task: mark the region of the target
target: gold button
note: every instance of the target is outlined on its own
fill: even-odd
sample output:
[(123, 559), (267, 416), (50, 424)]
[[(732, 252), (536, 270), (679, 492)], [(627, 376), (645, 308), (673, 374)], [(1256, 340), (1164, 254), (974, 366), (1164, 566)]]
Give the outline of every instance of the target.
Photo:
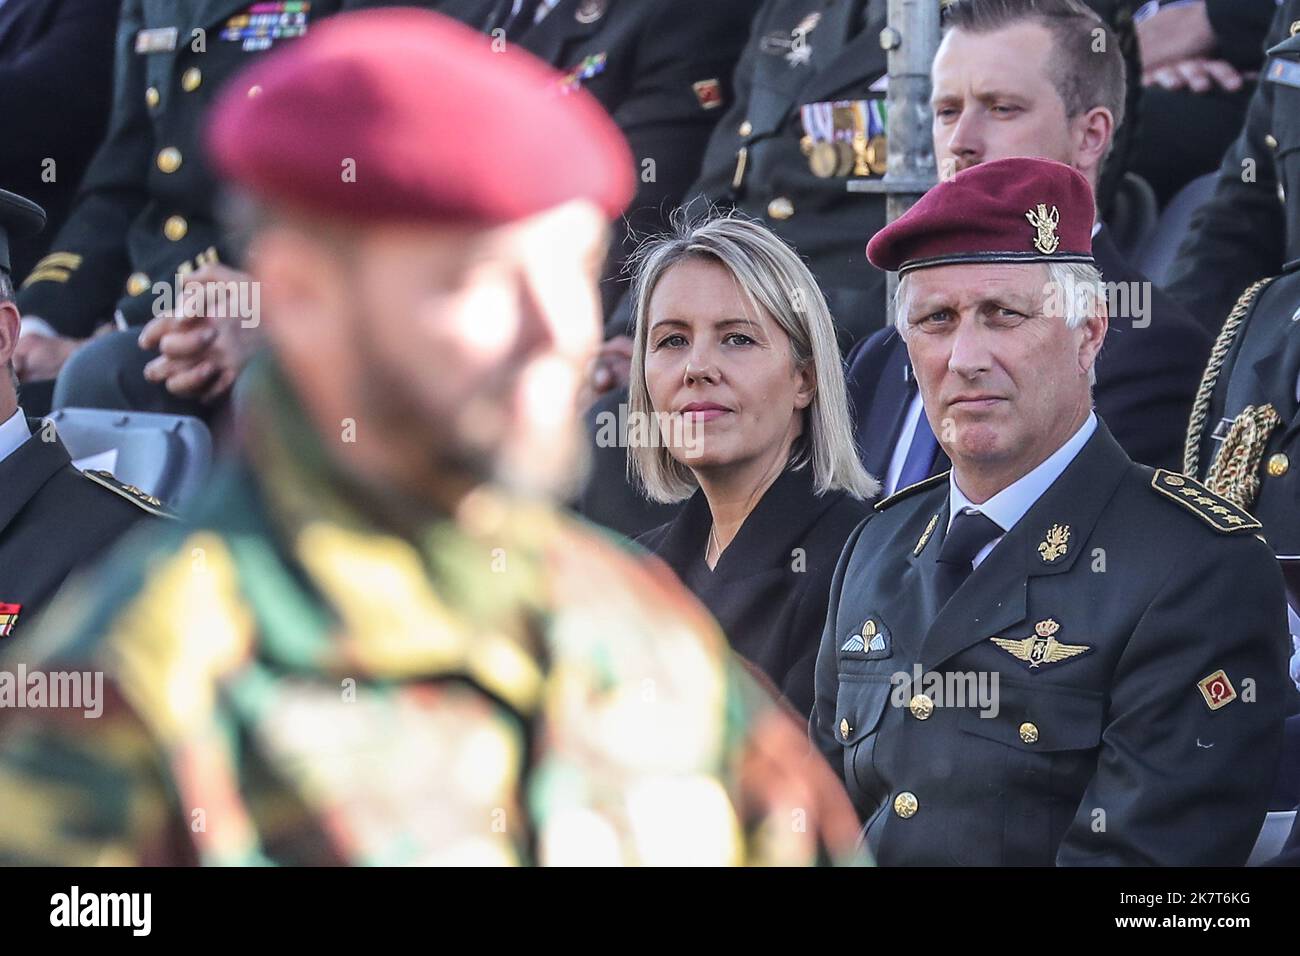
[(1289, 457), (1284, 453), (1277, 453), (1269, 458), (1267, 464), (1267, 470), (1270, 477), (1280, 477), (1286, 474), (1289, 469)]
[(196, 67), (192, 67), (184, 71), (181, 78), (181, 85), (183, 90), (187, 92), (192, 92), (200, 86), (202, 82), (202, 74), (200, 69)]
[(841, 720), (839, 727), (842, 738), (847, 739), (850, 733), (851, 729), (850, 725), (846, 718)]
[(1031, 722), (1023, 722), (1019, 728), (1019, 734), (1022, 741), (1027, 744), (1032, 744), (1037, 742), (1039, 738), (1039, 731), (1035, 724)]
[(1269, 149), (1276, 149), (1278, 146), (1278, 141), (1271, 133), (1265, 135), (1265, 142)]
[(791, 217), (794, 213), (794, 207), (791, 201), (785, 197), (777, 197), (770, 202), (767, 208), (767, 213), (769, 217), (775, 220), (785, 220)]
[(898, 794), (893, 805), (894, 812), (900, 817), (906, 819), (911, 817), (916, 813), (919, 808), (919, 803), (915, 795), (907, 790)]
[(248, 98), (254, 98), (262, 93), (262, 87), (255, 84), (248, 89), (247, 94)]
[(753, 131), (752, 123), (747, 119), (740, 124), (738, 131), (740, 136), (747, 137), (751, 135)]
[(912, 697), (909, 703), (909, 707), (910, 711), (915, 718), (919, 720), (926, 720), (931, 716), (934, 710), (934, 704), (931, 698), (923, 694), (919, 694)]
[(159, 152), (156, 159), (157, 166), (163, 173), (168, 174), (174, 173), (182, 165), (182, 156), (179, 150), (174, 147), (166, 147)]
[(1300, 33), (1300, 20), (1292, 22), (1289, 29), (1290, 35), (1293, 37)]
[(147, 106), (150, 108), (156, 107), (160, 101), (160, 95), (159, 91), (156, 87), (150, 86), (145, 90), (145, 98)]
[(188, 223), (184, 218), (178, 215), (170, 216), (165, 222), (163, 229), (164, 234), (170, 241), (179, 241), (188, 233)]
[(140, 295), (150, 287), (149, 277), (145, 274), (140, 272), (136, 272), (131, 275), (127, 281), (126, 289), (129, 295), (134, 296)]

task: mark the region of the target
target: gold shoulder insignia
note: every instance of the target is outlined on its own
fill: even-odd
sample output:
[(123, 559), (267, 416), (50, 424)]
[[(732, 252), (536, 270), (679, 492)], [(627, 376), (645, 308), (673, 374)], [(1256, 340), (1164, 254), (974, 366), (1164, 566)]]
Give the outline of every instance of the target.
[(1230, 501), (1216, 494), (1191, 478), (1162, 469), (1157, 469), (1152, 477), (1151, 486), (1156, 492), (1188, 509), (1221, 534), (1260, 529), (1261, 525), (1251, 514)]
[(950, 471), (945, 471), (939, 474), (930, 477), (901, 489), (896, 490), (893, 494), (883, 499), (874, 506), (874, 510), (880, 511), (920, 491), (925, 490), (947, 480)]
[(176, 519), (177, 515), (155, 496), (150, 495), (133, 485), (123, 483), (108, 471), (102, 470), (86, 470), (81, 473), (87, 478), (128, 500), (152, 515), (165, 518)]

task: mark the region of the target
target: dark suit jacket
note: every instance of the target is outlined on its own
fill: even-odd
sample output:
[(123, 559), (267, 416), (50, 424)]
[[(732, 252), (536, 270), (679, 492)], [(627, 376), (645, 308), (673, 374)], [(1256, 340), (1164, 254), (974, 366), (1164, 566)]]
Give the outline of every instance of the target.
[(114, 31), (119, 5), (118, 0), (8, 0), (0, 8), (0, 117), (5, 118), (5, 148), (0, 153), (0, 187), (21, 194), (40, 204), (48, 214), (45, 230), (37, 236), (10, 241), (12, 274), (19, 283), (45, 251), (68, 214), (80, 180), (105, 131), (110, 103)]
[[(866, 826), (867, 843), (881, 865), (1242, 865), (1253, 847), (1266, 812), (1281, 746), (1289, 641), (1282, 577), (1251, 516), (1180, 476), (1133, 464), (1101, 423), (1074, 460), (945, 603), (941, 603), (938, 557), (948, 525), (948, 484), (943, 475), (884, 501), (849, 539), (833, 580), (827, 623), (816, 667), (816, 701), (810, 727), (818, 747), (841, 771)], [(1239, 697), (1200, 687), (1222, 670)], [(983, 679), (986, 699), (973, 705), (968, 694)], [(864, 647), (864, 630), (880, 646)]]
[(41, 420), (27, 420), (33, 436), (0, 462), (0, 591), (0, 603), (22, 605), (13, 638), (30, 629), (31, 622), (73, 570), (97, 558), (147, 512), (138, 501), (95, 482), (74, 468), (61, 440), (43, 441)]
[(831, 576), (845, 540), (871, 508), (842, 492), (814, 495), (811, 467), (786, 471), (769, 488), (711, 571), (703, 559), (712, 519), (704, 494), (698, 491), (673, 521), (646, 533), (637, 540), (664, 559), (721, 624), (734, 650), (760, 668), (798, 711), (806, 717), (812, 708), (813, 672), (818, 642), (825, 621)]
[[(518, 38), (517, 44), (567, 75), (579, 69), (589, 57), (604, 57), (598, 72), (580, 82), (606, 108), (630, 144), (636, 165), (638, 191), (625, 216), (617, 223), (601, 288), (607, 314), (626, 291), (622, 268), (638, 237), (662, 232), (690, 184), (696, 179), (710, 133), (733, 100), (732, 77), (760, 0), (606, 0), (601, 14), (592, 20), (588, 13), (599, 8), (583, 0), (559, 0), (556, 6)], [(488, 0), (489, 12), (480, 25), (488, 31), (505, 23), (513, 0)]]
[[(1153, 287), (1141, 274), (1128, 265), (1103, 226), (1093, 241), (1095, 258), (1105, 281), (1152, 290), (1148, 326), (1137, 328), (1132, 317), (1114, 316), (1096, 365), (1095, 407), (1127, 454), (1136, 461), (1158, 467), (1181, 469), (1186, 424), (1211, 346), (1210, 337), (1177, 302)], [(916, 390), (903, 341), (892, 328), (878, 332), (851, 352), (846, 386), (857, 415), (856, 433), (862, 461), (869, 472), (883, 479), (903, 425), (906, 410)], [(932, 473), (948, 468), (941, 454)]]

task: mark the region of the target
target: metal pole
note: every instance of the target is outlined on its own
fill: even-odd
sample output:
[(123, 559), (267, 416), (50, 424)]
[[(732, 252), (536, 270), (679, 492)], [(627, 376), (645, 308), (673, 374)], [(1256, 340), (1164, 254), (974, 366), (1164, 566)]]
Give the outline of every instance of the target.
[[(887, 135), (888, 139), (887, 172), (883, 178), (849, 180), (847, 191), (858, 193), (883, 193), (886, 198), (886, 217), (888, 223), (899, 217), (937, 181), (932, 139), (930, 102), (931, 90), (930, 70), (940, 39), (940, 0), (889, 0), (887, 26), (880, 34), (881, 47), (887, 51), (888, 93)], [(887, 288), (887, 307), (892, 321), (892, 304), (897, 282), (897, 276), (890, 273)]]

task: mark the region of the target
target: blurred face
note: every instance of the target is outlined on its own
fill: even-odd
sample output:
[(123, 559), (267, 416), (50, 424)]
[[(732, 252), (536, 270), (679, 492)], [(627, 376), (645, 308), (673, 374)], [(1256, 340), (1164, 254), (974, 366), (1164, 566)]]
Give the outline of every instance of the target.
[(649, 305), (644, 372), (653, 410), (669, 416), (664, 423), (665, 441), (676, 435), (694, 436), (685, 447), (672, 447), (673, 456), (698, 473), (751, 470), (758, 476), (782, 470), (792, 442), (801, 430), (802, 412), (811, 403), (814, 391), (812, 369), (796, 370), (788, 337), (771, 316), (752, 306), (729, 271), (716, 261), (688, 258), (671, 267), (656, 284)]
[[(472, 483), (490, 479), (530, 492), (555, 493), (576, 478), (578, 445), (576, 395), (584, 364), (596, 348), (600, 317), (595, 285), (607, 243), (605, 219), (593, 204), (573, 202), (523, 221), (492, 228), (407, 226), (371, 227), (348, 239), (346, 253), (326, 255), (318, 244), (303, 262), (302, 236), (281, 242), (274, 233), (263, 239), (256, 260), (268, 306), (268, 330), (279, 354), (315, 410), (328, 439), (340, 415), (356, 418), (356, 451), (417, 494), (449, 475)], [(344, 464), (353, 450), (341, 448)]]
[(0, 302), (0, 423), (13, 415), (17, 407), (17, 396), (14, 387), (11, 366), (12, 356), (17, 345), (20, 322), (19, 312), (13, 302)]
[(1097, 108), (1071, 120), (1053, 82), (1054, 45), (1049, 31), (1037, 23), (1023, 23), (992, 33), (974, 34), (954, 29), (945, 34), (932, 67), (933, 138), (936, 161), (944, 178), (978, 163), (1016, 157), (1043, 158), (1071, 165), (1095, 183), (1097, 171), (1108, 147), (1113, 125), (1108, 111)]
[(1058, 314), (1046, 314), (1050, 300), (1046, 265), (963, 264), (922, 269), (909, 274), (905, 339), (928, 420), (958, 473), (1003, 477), (1002, 487), (1027, 473), (1057, 449), (1083, 424), (1091, 407), (1089, 374), (1107, 328), (1104, 311), (1072, 330)]

